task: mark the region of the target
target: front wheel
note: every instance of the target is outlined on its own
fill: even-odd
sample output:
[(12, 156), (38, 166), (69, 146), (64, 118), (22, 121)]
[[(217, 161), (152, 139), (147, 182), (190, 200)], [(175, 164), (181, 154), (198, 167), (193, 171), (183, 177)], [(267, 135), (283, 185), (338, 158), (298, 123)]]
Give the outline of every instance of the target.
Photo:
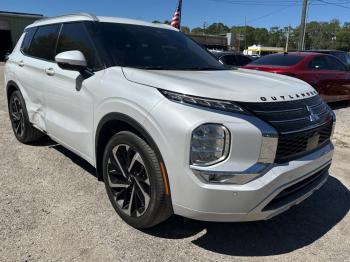
[(108, 196), (114, 208), (123, 220), (133, 227), (141, 229), (148, 228), (160, 223), (168, 218), (172, 213), (170, 201), (169, 191), (165, 176), (162, 172), (160, 167), (160, 163), (154, 151), (143, 139), (131, 132), (120, 132), (112, 137), (105, 148), (103, 160), (103, 176)]

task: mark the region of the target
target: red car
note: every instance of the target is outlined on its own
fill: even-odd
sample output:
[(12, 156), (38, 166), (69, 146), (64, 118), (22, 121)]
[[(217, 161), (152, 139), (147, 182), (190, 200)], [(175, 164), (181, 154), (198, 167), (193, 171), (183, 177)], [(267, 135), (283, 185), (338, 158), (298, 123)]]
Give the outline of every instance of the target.
[(291, 52), (293, 53), (276, 54), (263, 57), (243, 67), (244, 68), (264, 71), (268, 72), (281, 74), (298, 78), (308, 83), (315, 88), (326, 102), (332, 102), (344, 100), (350, 101), (350, 72), (349, 67), (342, 62), (337, 58), (331, 55), (318, 53), (298, 52)]

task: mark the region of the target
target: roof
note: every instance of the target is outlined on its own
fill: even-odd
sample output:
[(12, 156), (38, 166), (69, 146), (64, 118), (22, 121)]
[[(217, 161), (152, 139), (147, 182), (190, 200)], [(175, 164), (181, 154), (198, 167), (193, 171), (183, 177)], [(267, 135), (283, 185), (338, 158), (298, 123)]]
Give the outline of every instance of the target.
[(28, 28), (36, 26), (46, 25), (51, 24), (68, 22), (83, 21), (87, 21), (106, 22), (110, 23), (129, 24), (145, 26), (159, 28), (167, 29), (177, 31), (179, 30), (169, 25), (147, 22), (139, 20), (130, 19), (124, 18), (109, 17), (101, 16), (96, 16), (92, 14), (84, 13), (80, 13), (78, 14), (72, 14), (54, 17), (49, 17), (41, 19), (36, 21), (32, 24), (27, 27)]
[(41, 14), (26, 13), (14, 12), (0, 11), (0, 16), (5, 16), (18, 17), (35, 18), (41, 18), (44, 16)]

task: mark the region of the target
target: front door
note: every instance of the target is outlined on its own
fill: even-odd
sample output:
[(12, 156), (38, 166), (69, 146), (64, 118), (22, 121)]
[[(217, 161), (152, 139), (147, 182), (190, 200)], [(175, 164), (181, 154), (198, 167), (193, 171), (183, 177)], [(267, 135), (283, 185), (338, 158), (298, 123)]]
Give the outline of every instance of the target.
[[(99, 80), (97, 74), (92, 78), (85, 79), (76, 71), (63, 70), (56, 63), (45, 70), (47, 70), (45, 82), (48, 83), (48, 92), (46, 92), (46, 102), (48, 106), (46, 117), (48, 133), (61, 143), (65, 145), (92, 163), (93, 159), (93, 114), (94, 100), (90, 88), (96, 88)], [(63, 24), (57, 46), (56, 54), (67, 51), (78, 50), (82, 52), (85, 56), (89, 67), (94, 68), (98, 67), (98, 61), (93, 43), (85, 27), (84, 23), (80, 22)]]

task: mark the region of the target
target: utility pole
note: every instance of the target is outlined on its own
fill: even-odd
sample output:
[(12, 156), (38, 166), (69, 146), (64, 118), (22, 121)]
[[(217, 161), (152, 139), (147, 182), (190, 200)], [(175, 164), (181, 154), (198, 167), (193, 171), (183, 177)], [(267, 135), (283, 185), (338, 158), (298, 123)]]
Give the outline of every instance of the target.
[(245, 31), (244, 35), (245, 41), (245, 49), (247, 49), (247, 18), (245, 15)]
[(290, 26), (289, 24), (288, 28), (286, 40), (286, 43), (285, 52), (288, 52), (289, 45), (290, 31)]
[(238, 52), (240, 52), (241, 42), (241, 30), (239, 30), (238, 41)]
[(305, 35), (306, 31), (306, 27), (307, 11), (309, 1), (307, 0), (303, 0), (302, 15), (301, 17), (300, 34), (298, 48), (299, 51), (304, 50)]

